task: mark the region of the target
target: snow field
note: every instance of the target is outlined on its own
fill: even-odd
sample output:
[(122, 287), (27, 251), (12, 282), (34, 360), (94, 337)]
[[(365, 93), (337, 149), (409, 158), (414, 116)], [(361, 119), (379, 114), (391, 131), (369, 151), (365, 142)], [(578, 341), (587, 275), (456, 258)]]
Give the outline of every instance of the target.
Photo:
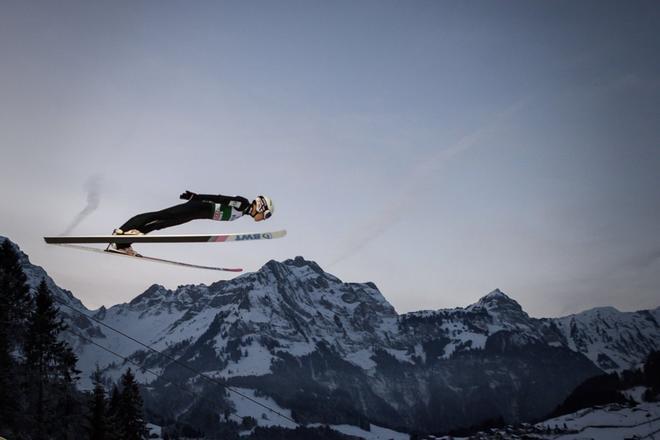
[(623, 407), (619, 405), (611, 405), (600, 408), (590, 408), (542, 422), (536, 426), (565, 429), (577, 432), (565, 434), (555, 438), (563, 440), (593, 439), (604, 440), (618, 440), (635, 437), (642, 438), (660, 431), (660, 402), (644, 403), (634, 407)]

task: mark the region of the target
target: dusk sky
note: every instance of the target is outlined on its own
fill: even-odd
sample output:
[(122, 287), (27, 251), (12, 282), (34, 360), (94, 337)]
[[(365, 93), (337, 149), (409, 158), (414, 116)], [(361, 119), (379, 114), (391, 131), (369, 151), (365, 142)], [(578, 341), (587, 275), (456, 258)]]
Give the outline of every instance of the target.
[(347, 282), (373, 281), (398, 312), (465, 306), (498, 287), (516, 300), (533, 316), (559, 316), (602, 305), (628, 310), (660, 307), (660, 6), (657, 1), (362, 1), (109, 2), (0, 1), (0, 234), (13, 240), (62, 287), (70, 290), (90, 309), (129, 301), (155, 282), (173, 288), (182, 284), (210, 283), (236, 275), (172, 267), (45, 245), (43, 235), (107, 234), (133, 215), (174, 205), (183, 191), (273, 198), (276, 211), (271, 221), (256, 223), (247, 217), (233, 222), (198, 221), (156, 233), (223, 233), (288, 229), (287, 238), (265, 242), (214, 244), (135, 245), (140, 253), (194, 263), (257, 270), (270, 259), (281, 260), (301, 255)]

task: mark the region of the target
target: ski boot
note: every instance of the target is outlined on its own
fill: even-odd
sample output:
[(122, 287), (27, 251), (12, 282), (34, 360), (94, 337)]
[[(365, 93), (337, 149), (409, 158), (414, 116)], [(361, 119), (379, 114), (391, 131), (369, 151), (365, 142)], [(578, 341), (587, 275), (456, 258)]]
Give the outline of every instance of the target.
[[(126, 255), (140, 257), (141, 255), (134, 250), (130, 245), (126, 246), (124, 245), (118, 246), (117, 243), (111, 243), (107, 246), (106, 251), (110, 252), (121, 253)], [(142, 232), (136, 229), (132, 229), (128, 231), (124, 231), (118, 228), (113, 231), (112, 235), (144, 235)]]

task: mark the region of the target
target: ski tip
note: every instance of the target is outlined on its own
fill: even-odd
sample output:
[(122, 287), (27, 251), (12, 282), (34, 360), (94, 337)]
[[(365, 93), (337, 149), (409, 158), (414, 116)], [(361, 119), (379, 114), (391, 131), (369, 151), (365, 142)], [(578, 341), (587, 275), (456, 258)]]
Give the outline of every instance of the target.
[(262, 234), (262, 238), (271, 239), (281, 238), (287, 235), (287, 231), (285, 230), (279, 230), (277, 231), (264, 233)]

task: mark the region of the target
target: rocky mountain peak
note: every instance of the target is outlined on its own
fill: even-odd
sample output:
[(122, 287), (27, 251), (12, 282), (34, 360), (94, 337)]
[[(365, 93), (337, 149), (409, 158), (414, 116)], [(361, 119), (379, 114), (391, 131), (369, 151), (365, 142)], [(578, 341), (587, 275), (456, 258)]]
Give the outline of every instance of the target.
[(162, 295), (163, 291), (167, 291), (163, 285), (153, 284), (144, 292), (136, 297), (132, 301), (131, 299), (130, 305), (134, 305), (138, 304), (142, 302), (149, 301), (158, 298)]
[(382, 295), (374, 283), (344, 283), (338, 278), (324, 271), (316, 262), (298, 256), (281, 262), (271, 260), (255, 273), (240, 278), (250, 285), (250, 294), (254, 299), (262, 297), (264, 292), (272, 299), (277, 298), (287, 302), (293, 300), (297, 306), (293, 308), (308, 307), (307, 312), (313, 314), (326, 309), (334, 313), (347, 312), (354, 313), (354, 308), (359, 305), (364, 309), (383, 311), (388, 315), (397, 315), (393, 308)]
[(522, 308), (518, 302), (511, 298), (499, 289), (495, 289), (475, 303), (465, 308), (467, 312), (479, 315), (485, 314), (492, 325), (499, 326), (507, 329), (530, 330), (534, 333), (536, 333), (534, 322)]
[(580, 315), (584, 315), (600, 317), (606, 317), (617, 314), (621, 313), (619, 310), (612, 306), (605, 306), (601, 307), (598, 307), (590, 309), (580, 313)]
[(510, 300), (512, 299), (508, 296), (498, 288), (497, 288), (492, 291), (483, 297), (482, 296), (482, 300), (491, 299), (498, 300), (496, 299), (506, 300)]
[(310, 260), (306, 260), (303, 256), (297, 256), (293, 259), (289, 259), (285, 260), (282, 264), (291, 266), (300, 267), (304, 267), (306, 266), (312, 268), (316, 272), (320, 274), (325, 274), (325, 273), (316, 262)]
[(337, 292), (343, 284), (341, 280), (323, 271), (314, 261), (305, 260), (302, 256), (280, 262), (273, 260), (269, 261), (256, 272), (244, 275), (234, 280), (243, 284), (248, 290), (261, 296), (261, 292), (268, 291), (270, 296), (275, 294), (279, 297), (283, 296), (296, 301), (304, 301), (313, 292)]
[(315, 261), (307, 260), (301, 256), (298, 256), (293, 259), (288, 259), (282, 262), (280, 262), (273, 260), (268, 261), (257, 273), (272, 274), (276, 277), (283, 277), (294, 276), (297, 278), (307, 278), (305, 279), (321, 277), (340, 281), (335, 277), (325, 272)]
[(499, 289), (495, 289), (486, 295), (480, 298), (478, 302), (468, 307), (467, 309), (473, 311), (480, 309), (484, 309), (490, 312), (506, 311), (510, 313), (525, 313), (519, 303), (507, 295)]

